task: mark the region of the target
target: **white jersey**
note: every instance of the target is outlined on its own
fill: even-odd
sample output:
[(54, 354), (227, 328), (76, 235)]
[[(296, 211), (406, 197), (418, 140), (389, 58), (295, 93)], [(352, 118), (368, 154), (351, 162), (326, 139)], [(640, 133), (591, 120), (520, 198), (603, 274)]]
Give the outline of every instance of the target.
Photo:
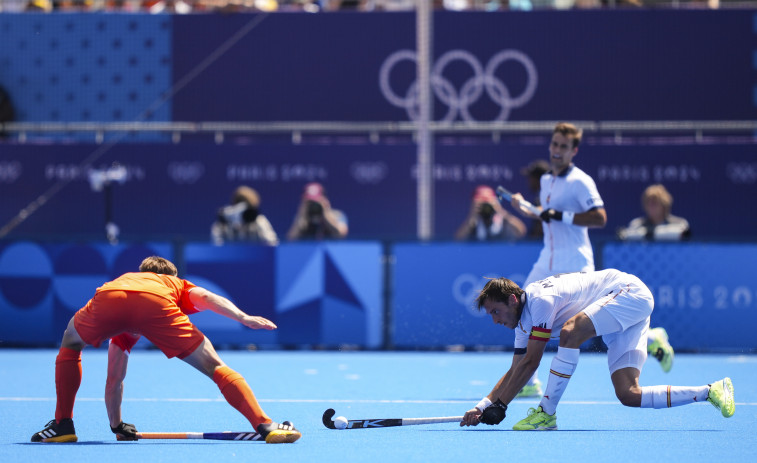
[(603, 297), (616, 290), (620, 284), (631, 283), (635, 285), (641, 284), (637, 277), (614, 269), (601, 270), (603, 271), (585, 273), (581, 272), (560, 274), (529, 284), (525, 289), (526, 299), (519, 323), (515, 329), (515, 348), (525, 348), (530, 338), (546, 342), (552, 339), (558, 339), (563, 324), (572, 317)]
[[(553, 220), (548, 223), (543, 223), (544, 239), (544, 246), (529, 278), (526, 284), (555, 273), (579, 271), (594, 271), (593, 251), (588, 234), (588, 227), (573, 225)], [(592, 178), (576, 166), (571, 165), (564, 174), (556, 176), (549, 172), (541, 177), (540, 201), (543, 208), (578, 213), (585, 212), (591, 209), (605, 207)]]

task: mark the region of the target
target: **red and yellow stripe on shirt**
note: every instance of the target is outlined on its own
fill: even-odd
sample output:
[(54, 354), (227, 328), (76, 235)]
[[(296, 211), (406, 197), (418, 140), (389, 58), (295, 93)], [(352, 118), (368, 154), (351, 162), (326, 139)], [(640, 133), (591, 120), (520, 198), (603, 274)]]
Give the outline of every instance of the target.
[(541, 341), (546, 342), (550, 340), (551, 336), (551, 329), (544, 328), (538, 327), (532, 327), (531, 333), (528, 339)]

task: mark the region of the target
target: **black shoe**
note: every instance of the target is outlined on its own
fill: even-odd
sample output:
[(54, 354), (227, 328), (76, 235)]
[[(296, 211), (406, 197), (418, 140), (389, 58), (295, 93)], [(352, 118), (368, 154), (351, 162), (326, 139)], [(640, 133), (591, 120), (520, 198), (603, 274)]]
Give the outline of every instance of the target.
[(70, 442), (77, 442), (78, 439), (76, 435), (73, 421), (70, 419), (62, 419), (59, 423), (54, 419), (47, 423), (45, 429), (34, 434), (31, 438), (31, 442), (43, 442), (48, 443), (55, 442), (59, 443)]
[(281, 424), (274, 422), (259, 424), (256, 431), (265, 439), (266, 443), (292, 443), (296, 441), (301, 437), (301, 433), (295, 429), (293, 424), (289, 421), (285, 421)]

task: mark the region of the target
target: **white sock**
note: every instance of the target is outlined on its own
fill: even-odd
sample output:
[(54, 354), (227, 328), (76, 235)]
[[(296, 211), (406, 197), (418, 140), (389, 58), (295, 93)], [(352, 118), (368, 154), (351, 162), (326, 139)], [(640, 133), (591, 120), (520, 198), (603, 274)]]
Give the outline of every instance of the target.
[(709, 385), (695, 387), (659, 385), (642, 387), (641, 408), (653, 408), (657, 409), (673, 407), (698, 402), (702, 402), (707, 399), (709, 392)]
[(580, 350), (571, 348), (559, 347), (556, 355), (551, 364), (550, 371), (545, 393), (540, 403), (543, 411), (550, 415), (554, 415), (558, 403), (567, 387), (569, 381), (576, 368), (579, 358)]

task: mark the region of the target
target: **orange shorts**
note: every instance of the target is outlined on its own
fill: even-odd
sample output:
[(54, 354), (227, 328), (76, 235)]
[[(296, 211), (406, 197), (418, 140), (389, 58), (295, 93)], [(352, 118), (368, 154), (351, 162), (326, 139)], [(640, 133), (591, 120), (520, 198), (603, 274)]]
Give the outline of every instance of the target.
[(81, 309), (74, 316), (74, 327), (84, 342), (98, 348), (103, 341), (125, 332), (141, 334), (155, 345), (169, 358), (176, 357), (183, 359), (192, 353), (203, 341), (205, 336), (189, 319), (176, 304), (162, 297), (148, 293), (133, 291), (108, 290), (96, 292), (95, 296)]

